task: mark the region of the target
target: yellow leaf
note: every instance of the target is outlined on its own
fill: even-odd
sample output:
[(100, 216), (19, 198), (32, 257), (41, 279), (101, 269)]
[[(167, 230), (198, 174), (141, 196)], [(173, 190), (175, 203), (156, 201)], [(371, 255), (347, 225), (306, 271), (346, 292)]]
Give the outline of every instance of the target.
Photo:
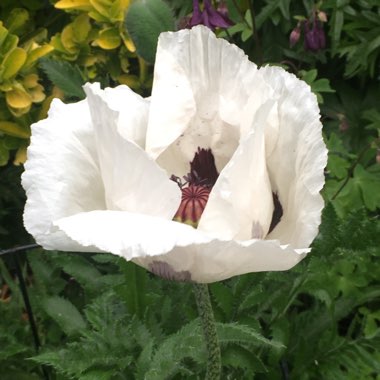
[(124, 37), (123, 42), (124, 40), (124, 44), (128, 50), (132, 53), (134, 53), (136, 52), (136, 48), (133, 42), (129, 36), (128, 37)]
[(2, 78), (5, 80), (10, 78), (17, 74), (17, 73), (21, 68), (24, 64), (27, 58), (27, 54), (24, 49), (18, 47), (11, 51), (5, 58), (3, 62), (3, 66), (4, 70), (2, 74)]
[(137, 76), (131, 75), (121, 74), (117, 79), (120, 84), (124, 84), (131, 88), (132, 89), (138, 89), (142, 86), (141, 85), (139, 78)]
[(46, 44), (33, 49), (28, 55), (25, 63), (25, 67), (28, 68), (40, 58), (46, 55), (51, 52), (55, 48), (51, 45)]
[(117, 48), (120, 45), (121, 41), (120, 35), (118, 29), (114, 28), (108, 28), (110, 29), (105, 29), (100, 32), (98, 37), (95, 41), (102, 49), (109, 50)]
[(58, 32), (56, 35), (51, 38), (51, 44), (55, 50), (66, 55), (68, 55), (70, 54), (66, 49), (62, 43), (61, 36), (60, 32), (59, 34)]
[(79, 43), (84, 42), (88, 36), (89, 33), (91, 29), (91, 25), (88, 17), (87, 14), (83, 13), (74, 20), (72, 24), (74, 36), (75, 40)]
[(131, 1), (129, 0), (120, 0), (120, 5), (124, 10), (128, 8), (129, 6)]
[(13, 88), (12, 90), (7, 92), (6, 95), (6, 100), (8, 105), (13, 108), (17, 109), (21, 109), (26, 108), (30, 106), (32, 102), (31, 96), (23, 89), (19, 88)]
[(29, 94), (31, 97), (33, 103), (38, 103), (42, 102), (45, 98), (44, 88), (42, 85), (38, 84), (37, 86), (29, 90)]
[(30, 16), (27, 10), (22, 8), (14, 8), (9, 14), (6, 21), (7, 26), (10, 33), (20, 34), (19, 33), (21, 28), (23, 28), (30, 18)]
[(23, 82), (22, 82), (25, 88), (29, 89), (37, 86), (39, 78), (37, 74), (31, 73), (33, 74), (28, 74), (23, 80)]
[(74, 33), (73, 26), (70, 24), (63, 29), (61, 36), (61, 41), (64, 47), (69, 53), (73, 53), (77, 52), (79, 48), (77, 47), (75, 42), (74, 39)]
[(20, 138), (22, 138), (26, 139), (30, 137), (30, 131), (13, 122), (5, 121), (0, 121), (0, 131), (8, 135)]
[(1, 46), (5, 40), (8, 34), (8, 30), (4, 27), (1, 21), (0, 22), (0, 48)]
[(106, 0), (89, 0), (94, 9), (101, 15), (105, 17), (107, 19), (109, 19), (109, 10), (112, 4), (110, 1)]
[(63, 99), (64, 99), (64, 93), (58, 87), (54, 87), (53, 89), (53, 93), (43, 101), (42, 106), (38, 115), (38, 120), (41, 120), (46, 118), (52, 101), (54, 98)]
[(23, 146), (17, 150), (13, 164), (17, 166), (25, 163), (27, 158), (27, 147)]
[(92, 7), (89, 0), (60, 0), (53, 6), (58, 9), (63, 9), (70, 10), (74, 9), (78, 10), (89, 11), (93, 8)]
[(98, 12), (96, 11), (92, 11), (88, 13), (89, 17), (100, 23), (105, 23), (109, 22), (109, 19), (106, 17), (105, 17)]

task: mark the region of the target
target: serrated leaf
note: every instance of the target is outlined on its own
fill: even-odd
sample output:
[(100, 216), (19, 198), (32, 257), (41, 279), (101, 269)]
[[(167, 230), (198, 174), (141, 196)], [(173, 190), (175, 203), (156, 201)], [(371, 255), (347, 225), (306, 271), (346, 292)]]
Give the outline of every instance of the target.
[(57, 322), (57, 323), (67, 335), (72, 335), (78, 333), (86, 327), (86, 324), (82, 316), (74, 305), (69, 301), (63, 298), (57, 296), (53, 296), (44, 300), (42, 304), (47, 314), (53, 319)]
[(222, 366), (228, 366), (234, 368), (240, 368), (245, 370), (245, 378), (253, 378), (255, 372), (268, 372), (265, 366), (261, 360), (251, 352), (241, 347), (234, 347), (228, 347), (223, 350), (222, 357)]
[(154, 63), (158, 39), (161, 32), (174, 30), (174, 19), (170, 8), (163, 0), (139, 0), (133, 3), (132, 3), (128, 10), (125, 21), (125, 26), (136, 47), (137, 54), (150, 63)]
[(201, 362), (205, 357), (205, 349), (203, 341), (203, 335), (201, 332), (199, 320), (193, 320), (175, 334), (171, 335), (164, 340), (157, 349), (152, 359), (149, 371), (146, 374), (146, 379), (155, 380), (160, 380), (166, 378), (170, 378), (181, 369), (181, 361), (185, 358), (191, 358), (197, 362)]
[(235, 323), (217, 323), (217, 331), (219, 339), (221, 344), (234, 343), (238, 344), (241, 343), (252, 345), (260, 345), (264, 344), (276, 348), (281, 348), (284, 346), (280, 343), (275, 341), (270, 340), (266, 338), (254, 329), (248, 326)]
[(101, 278), (101, 274), (91, 262), (84, 257), (73, 255), (61, 255), (55, 260), (61, 266), (64, 271), (72, 277), (85, 288), (97, 290)]
[(83, 89), (84, 81), (81, 73), (78, 67), (69, 63), (65, 61), (58, 61), (48, 58), (43, 58), (40, 62), (40, 67), (46, 74), (53, 84), (60, 88), (64, 92), (66, 96), (71, 97), (75, 97), (81, 99), (85, 99), (85, 94)]

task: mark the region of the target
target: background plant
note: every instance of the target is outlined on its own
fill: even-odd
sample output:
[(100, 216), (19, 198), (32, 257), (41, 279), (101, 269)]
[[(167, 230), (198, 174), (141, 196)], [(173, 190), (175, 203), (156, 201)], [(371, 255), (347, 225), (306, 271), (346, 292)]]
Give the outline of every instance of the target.
[[(309, 84), (318, 98), (329, 157), (323, 194), (327, 203), (319, 235), (308, 258), (288, 272), (250, 274), (212, 285), (210, 289), (222, 347), (223, 376), (227, 379), (380, 379), (379, 335), (380, 311), (379, 261), (380, 231), (378, 216), (380, 205), (380, 138), (379, 34), (380, 6), (376, 0), (328, 0), (322, 1), (226, 0), (229, 14), (235, 25), (225, 31), (217, 30), (218, 34), (243, 48), (254, 63), (282, 65)], [(204, 377), (205, 351), (190, 285), (166, 282), (114, 256), (45, 252), (35, 248), (18, 255), (4, 254), (0, 256), (0, 363), (5, 379), (39, 379), (47, 376), (52, 379), (196, 379)], [(157, 34), (164, 30), (175, 30), (191, 12), (191, 2), (183, 0), (135, 0), (13, 1), (5, 0), (0, 3), (0, 235), (0, 247), (4, 249), (32, 242), (23, 229), (21, 218), (24, 198), (19, 179), (25, 154), (30, 132), (30, 124), (44, 117), (54, 95), (70, 102), (84, 97), (80, 86), (87, 81), (101, 81), (104, 86), (124, 83), (144, 95), (149, 95)], [(42, 347), (36, 356), (28, 315), (19, 286), (18, 266), (23, 271)], [(306, 43), (307, 24), (317, 23), (325, 35), (325, 45), (312, 50)]]

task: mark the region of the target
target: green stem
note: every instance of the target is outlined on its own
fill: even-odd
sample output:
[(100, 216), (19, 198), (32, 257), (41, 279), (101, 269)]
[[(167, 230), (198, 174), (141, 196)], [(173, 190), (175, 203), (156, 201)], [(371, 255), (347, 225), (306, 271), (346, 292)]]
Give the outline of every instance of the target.
[(208, 356), (206, 380), (219, 380), (221, 375), (221, 355), (219, 343), (216, 328), (215, 320), (210, 299), (208, 288), (207, 284), (194, 284), (194, 289), (195, 297), (200, 317), (206, 344)]
[(139, 69), (139, 79), (141, 84), (144, 85), (146, 80), (147, 72), (147, 66), (145, 60), (140, 57), (138, 57)]

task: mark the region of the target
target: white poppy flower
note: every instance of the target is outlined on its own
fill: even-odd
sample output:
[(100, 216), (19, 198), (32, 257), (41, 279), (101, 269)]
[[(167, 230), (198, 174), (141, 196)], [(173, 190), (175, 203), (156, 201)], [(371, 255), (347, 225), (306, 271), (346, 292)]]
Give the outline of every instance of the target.
[[(44, 248), (71, 251), (112, 252), (166, 278), (208, 283), (250, 272), (287, 270), (297, 264), (305, 255), (318, 230), (323, 202), (319, 193), (323, 186), (327, 152), (322, 139), (317, 102), (308, 85), (279, 67), (256, 68), (239, 48), (216, 36), (205, 27), (199, 26), (192, 29), (160, 34), (157, 51), (152, 96), (146, 100), (125, 86), (101, 90), (98, 84), (85, 85), (87, 99), (74, 104), (64, 104), (57, 99), (53, 102), (47, 119), (33, 125), (31, 143), (22, 180), (27, 196), (24, 218), (26, 228)], [(180, 187), (176, 181), (191, 182)]]

